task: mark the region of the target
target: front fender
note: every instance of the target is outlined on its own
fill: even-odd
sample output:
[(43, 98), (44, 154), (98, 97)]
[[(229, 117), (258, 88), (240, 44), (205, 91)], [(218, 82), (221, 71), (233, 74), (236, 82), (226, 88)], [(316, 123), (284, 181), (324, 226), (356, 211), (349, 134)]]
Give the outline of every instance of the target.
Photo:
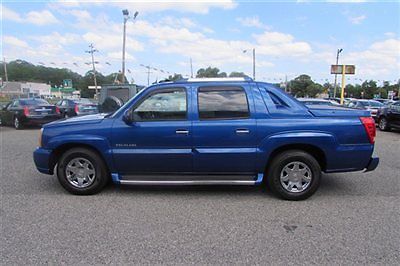
[(62, 135), (53, 137), (48, 141), (45, 148), (54, 151), (66, 145), (71, 146), (88, 146), (94, 149), (99, 152), (100, 156), (102, 156), (108, 168), (111, 172), (115, 171), (112, 155), (112, 151), (110, 147), (109, 141), (104, 137), (96, 135), (80, 134), (73, 134), (69, 135)]
[(257, 157), (257, 168), (259, 172), (263, 172), (265, 169), (265, 167), (270, 160), (271, 154), (275, 151), (286, 146), (303, 145), (307, 145), (312, 146), (322, 151), (327, 159), (327, 168), (329, 163), (328, 156), (333, 153), (338, 145), (335, 137), (331, 134), (326, 132), (314, 131), (292, 131), (288, 132), (283, 132), (271, 135), (266, 137), (262, 140), (258, 146)]

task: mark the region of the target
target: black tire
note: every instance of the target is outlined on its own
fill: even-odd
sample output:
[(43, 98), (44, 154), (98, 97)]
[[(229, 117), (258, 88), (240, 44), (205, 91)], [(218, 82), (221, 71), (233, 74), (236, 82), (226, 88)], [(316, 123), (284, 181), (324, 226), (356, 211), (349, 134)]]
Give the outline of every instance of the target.
[[(287, 200), (294, 200), (294, 201), (306, 199), (313, 195), (318, 188), (320, 183), (321, 175), (321, 168), (317, 160), (313, 156), (308, 153), (301, 150), (289, 150), (284, 152), (283, 152), (274, 157), (272, 161), (267, 168), (267, 184), (271, 191), (280, 197)], [(291, 192), (284, 188), (281, 182), (281, 172), (285, 166), (293, 162), (300, 162), (304, 164), (308, 167), (311, 172), (311, 180), (307, 188), (303, 191)]]
[(23, 125), (20, 119), (16, 116), (13, 121), (14, 121), (14, 128), (17, 130), (23, 129)]
[(379, 118), (378, 124), (378, 128), (382, 131), (390, 131), (390, 126), (386, 118), (386, 117), (383, 116)]
[[(64, 153), (59, 160), (57, 166), (57, 173), (58, 179), (61, 185), (69, 192), (76, 195), (90, 195), (95, 194), (101, 191), (107, 183), (109, 178), (108, 172), (105, 164), (103, 160), (95, 151), (85, 148), (72, 148)], [(88, 160), (93, 166), (95, 172), (95, 176), (93, 182), (89, 186), (82, 188), (77, 187), (73, 185), (67, 180), (66, 169), (69, 162), (77, 158), (83, 158)]]

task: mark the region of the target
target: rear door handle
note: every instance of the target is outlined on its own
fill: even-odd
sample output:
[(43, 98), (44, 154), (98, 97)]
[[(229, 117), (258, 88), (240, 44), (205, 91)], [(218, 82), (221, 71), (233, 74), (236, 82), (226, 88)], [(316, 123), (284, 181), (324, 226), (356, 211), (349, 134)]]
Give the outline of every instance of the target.
[(177, 129), (176, 132), (176, 134), (188, 135), (189, 133), (189, 131), (184, 129)]
[(241, 128), (240, 129), (236, 129), (236, 134), (249, 134), (250, 133), (249, 129), (245, 129)]

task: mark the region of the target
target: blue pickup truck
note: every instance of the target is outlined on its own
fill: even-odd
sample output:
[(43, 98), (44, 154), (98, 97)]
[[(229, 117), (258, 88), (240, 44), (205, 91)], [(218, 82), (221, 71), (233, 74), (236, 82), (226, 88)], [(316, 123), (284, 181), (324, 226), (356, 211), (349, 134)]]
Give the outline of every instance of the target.
[(312, 195), (318, 188), (322, 172), (372, 171), (377, 167), (379, 159), (372, 157), (374, 147), (375, 123), (368, 111), (349, 109), (341, 107), (319, 107), (311, 109), (273, 85), (244, 78), (212, 79), (191, 79), (155, 84), (143, 90), (114, 113), (90, 115), (62, 120), (44, 125), (41, 131), (40, 144), (34, 153), (34, 161), (38, 170), (42, 173), (53, 175), (55, 167), (60, 184), (68, 191), (74, 194), (85, 195), (98, 193), (110, 179), (116, 184), (139, 185), (257, 185), (263, 183), (280, 197), (290, 200), (302, 200)]

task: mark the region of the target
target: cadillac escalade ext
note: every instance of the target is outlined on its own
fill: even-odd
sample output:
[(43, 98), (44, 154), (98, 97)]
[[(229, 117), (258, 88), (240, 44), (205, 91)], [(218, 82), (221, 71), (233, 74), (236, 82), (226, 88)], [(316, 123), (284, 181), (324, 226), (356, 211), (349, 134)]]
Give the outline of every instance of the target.
[(40, 145), (34, 152), (34, 160), (37, 168), (41, 173), (52, 174), (56, 170), (59, 182), (68, 191), (74, 194), (86, 195), (100, 192), (110, 178), (115, 184), (130, 185), (253, 185), (264, 184), (280, 197), (290, 200), (300, 200), (310, 197), (318, 188), (322, 172), (329, 173), (355, 171), (371, 171), (377, 167), (379, 159), (372, 157), (375, 134), (375, 123), (368, 111), (349, 109), (342, 107), (307, 107), (273, 85), (244, 78), (225, 79), (191, 79), (155, 84), (143, 90), (114, 113), (110, 114), (98, 114), (71, 118), (46, 124), (41, 130)]

